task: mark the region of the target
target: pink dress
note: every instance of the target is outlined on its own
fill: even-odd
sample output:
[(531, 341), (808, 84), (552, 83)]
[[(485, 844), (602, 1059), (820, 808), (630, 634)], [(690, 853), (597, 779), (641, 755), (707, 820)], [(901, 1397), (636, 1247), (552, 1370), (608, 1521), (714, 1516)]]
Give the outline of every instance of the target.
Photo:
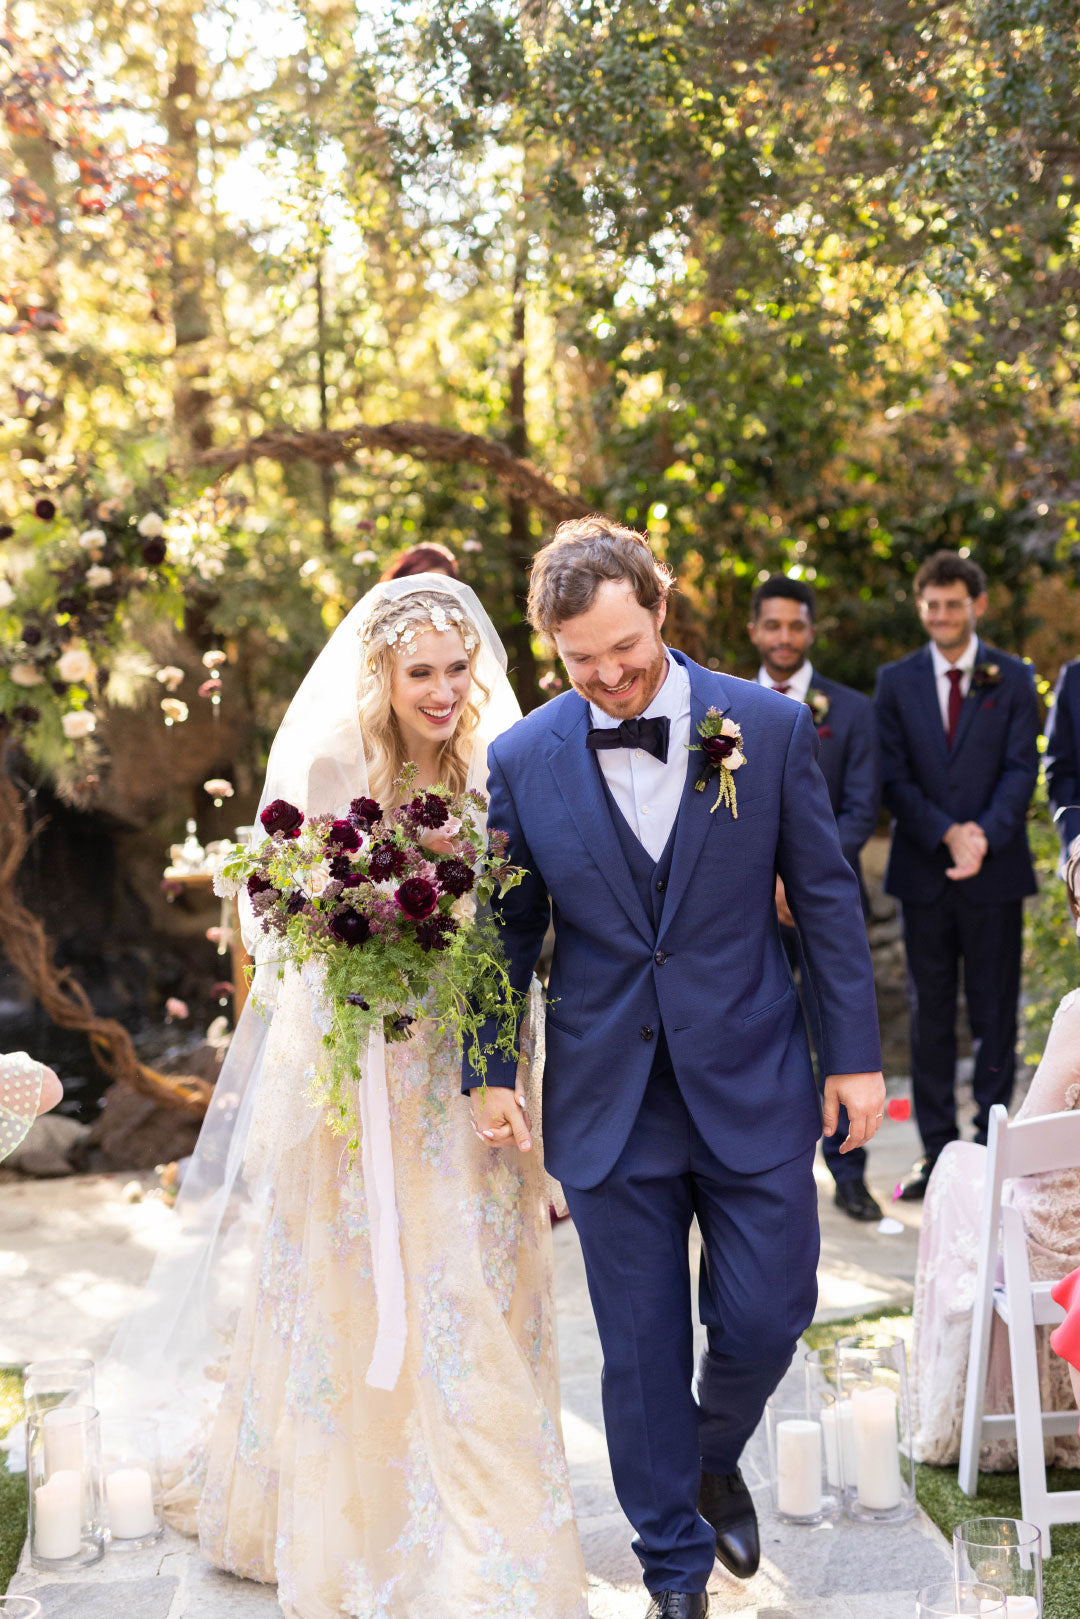
[(1052, 1297), (1066, 1312), (1066, 1319), (1052, 1331), (1050, 1338), (1051, 1347), (1069, 1366), (1071, 1380), (1077, 1403), (1080, 1406), (1080, 1267), (1056, 1285), (1051, 1291)]
[[(986, 1147), (956, 1141), (945, 1148), (931, 1176), (924, 1205), (915, 1288), (913, 1366), (915, 1413), (914, 1452), (918, 1460), (945, 1466), (958, 1461), (977, 1270), (978, 1241), (986, 1161)], [(1055, 1281), (1080, 1264), (1080, 1168), (1016, 1180), (1006, 1185), (1005, 1197), (1022, 1211), (1033, 1279)], [(1042, 1060), (1016, 1118), (1025, 1119), (1075, 1109), (1080, 1103), (1080, 989), (1070, 992), (1058, 1006)], [(1043, 1409), (1068, 1410), (1074, 1403), (1068, 1366), (1051, 1352), (1048, 1329), (1037, 1330)], [(986, 1410), (1013, 1409), (1007, 1331), (995, 1316), (992, 1332)], [(982, 1446), (979, 1466), (984, 1470), (1010, 1470), (1016, 1468), (1016, 1442), (998, 1439)], [(1072, 1468), (1080, 1464), (1080, 1439), (1071, 1436), (1046, 1441), (1047, 1461)]]

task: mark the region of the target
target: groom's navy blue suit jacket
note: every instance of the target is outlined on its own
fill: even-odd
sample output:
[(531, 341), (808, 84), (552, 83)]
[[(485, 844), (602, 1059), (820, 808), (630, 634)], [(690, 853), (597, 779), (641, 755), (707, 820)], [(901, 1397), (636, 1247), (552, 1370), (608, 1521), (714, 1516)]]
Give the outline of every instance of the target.
[[(808, 1149), (820, 1133), (820, 1110), (804, 1022), (779, 932), (774, 897), (776, 872), (782, 877), (820, 999), (827, 1073), (877, 1071), (880, 1053), (873, 979), (856, 878), (841, 849), (824, 780), (815, 761), (816, 737), (809, 708), (749, 682), (703, 669), (675, 651), (690, 678), (692, 739), (710, 706), (740, 723), (747, 762), (736, 772), (738, 818), (722, 805), (712, 814), (718, 783), (695, 792), (702, 754), (689, 757), (659, 929), (647, 914), (616, 832), (595, 754), (586, 749), (589, 706), (576, 692), (563, 693), (513, 726), (489, 748), (490, 825), (509, 833), (509, 859), (530, 873), (500, 904), (514, 985), (527, 988), (553, 908), (555, 944), (549, 989), (543, 1119), (546, 1163), (553, 1176), (582, 1191), (598, 1184), (614, 1167), (638, 1114), (663, 1028), (678, 1086), (707, 1145), (724, 1165), (747, 1174), (774, 1168)], [(513, 1085), (512, 1067), (490, 1062), (488, 1083)], [(465, 1088), (477, 1081), (465, 1065)]]
[(1026, 814), (1037, 781), (1039, 715), (1031, 667), (979, 640), (976, 665), (996, 665), (1001, 676), (996, 684), (972, 687), (964, 701), (952, 746), (947, 743), (929, 646), (879, 670), (875, 698), (882, 757), (884, 801), (894, 817), (894, 836), (884, 883), (885, 891), (911, 904), (934, 904), (951, 885), (945, 873), (954, 862), (942, 839), (951, 824), (975, 821), (982, 827), (990, 850), (978, 874), (955, 885), (976, 905), (1015, 901), (1037, 890), (1026, 834)]
[(1062, 666), (1055, 690), (1055, 700), (1051, 711), (1047, 734), (1046, 770), (1051, 810), (1055, 815), (1065, 851), (1080, 833), (1080, 658)]

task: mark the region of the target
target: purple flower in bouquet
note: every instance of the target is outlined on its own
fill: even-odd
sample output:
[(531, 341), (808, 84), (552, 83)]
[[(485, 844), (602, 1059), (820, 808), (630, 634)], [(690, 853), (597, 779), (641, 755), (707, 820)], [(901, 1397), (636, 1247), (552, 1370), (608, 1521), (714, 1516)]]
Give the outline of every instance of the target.
[(475, 875), (471, 867), (466, 861), (456, 858), (452, 858), (439, 863), (437, 870), (436, 879), (443, 892), (460, 897), (472, 890), (475, 883)]
[(306, 902), (306, 896), (298, 889), (293, 889), (288, 896), (286, 902), (286, 910), (291, 917), (303, 911)]
[(369, 1010), (369, 1004), (359, 993), (350, 993), (345, 998), (346, 1004), (356, 1007), (361, 1010), (365, 1011)]
[(415, 1019), (404, 1013), (387, 1015), (384, 1021), (385, 1036), (391, 1039), (405, 1039)]
[(264, 809), (260, 817), (261, 824), (271, 837), (279, 834), (289, 838), (297, 837), (305, 818), (301, 810), (282, 799), (275, 799)]
[(366, 917), (350, 906), (336, 912), (329, 922), (329, 929), (334, 938), (341, 943), (354, 948), (363, 944), (370, 936), (370, 925)]
[(415, 937), (421, 948), (427, 952), (446, 949), (451, 938), (458, 930), (452, 918), (436, 913), (417, 923), (415, 930)]
[(248, 878), (246, 887), (248, 894), (253, 900), (257, 894), (277, 892), (274, 884), (267, 878), (254, 871)]
[(361, 886), (368, 880), (362, 873), (354, 868), (347, 855), (339, 852), (331, 857), (329, 863), (329, 869), (332, 876), (343, 886), (349, 888)]
[(376, 882), (382, 881), (403, 876), (408, 868), (408, 859), (406, 853), (389, 840), (378, 844), (372, 849), (369, 860), (369, 877)]
[(359, 797), (351, 801), (348, 818), (357, 827), (364, 831), (370, 831), (375, 824), (382, 818), (382, 810), (377, 801), (369, 797)]
[(406, 807), (405, 814), (414, 824), (432, 830), (439, 828), (449, 819), (450, 812), (444, 800), (436, 793), (429, 792), (416, 796)]
[(429, 916), (435, 910), (438, 900), (438, 892), (434, 884), (421, 877), (412, 877), (405, 880), (395, 891), (395, 898), (400, 908), (411, 920), (421, 921)]
[(342, 851), (353, 852), (359, 849), (361, 840), (359, 832), (349, 819), (334, 819), (327, 834), (327, 843), (334, 845)]

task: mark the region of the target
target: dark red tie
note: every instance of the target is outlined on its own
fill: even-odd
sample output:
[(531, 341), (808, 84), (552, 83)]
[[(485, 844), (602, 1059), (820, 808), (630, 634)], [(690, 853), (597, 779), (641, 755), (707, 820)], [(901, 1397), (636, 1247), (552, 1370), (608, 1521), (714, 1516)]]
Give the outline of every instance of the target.
[(773, 685), (772, 690), (780, 694), (787, 694), (789, 690), (789, 686), (785, 684), (786, 685)]
[(963, 672), (958, 669), (951, 669), (946, 673), (950, 684), (948, 699), (948, 709), (947, 744), (951, 746), (956, 732), (963, 705), (963, 698), (961, 687)]

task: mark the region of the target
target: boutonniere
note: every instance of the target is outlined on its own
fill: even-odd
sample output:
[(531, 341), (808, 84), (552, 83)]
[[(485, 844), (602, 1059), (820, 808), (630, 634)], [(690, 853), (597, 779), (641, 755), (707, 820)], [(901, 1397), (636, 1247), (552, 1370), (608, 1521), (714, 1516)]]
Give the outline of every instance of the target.
[(738, 818), (734, 772), (746, 763), (740, 726), (734, 720), (722, 716), (719, 710), (711, 707), (697, 728), (702, 743), (689, 746), (689, 751), (701, 751), (704, 755), (702, 770), (693, 790), (702, 792), (715, 775), (720, 774), (720, 790), (709, 812), (714, 814), (723, 802), (730, 808), (733, 818)]
[(976, 663), (972, 671), (971, 692), (978, 691), (993, 687), (1001, 683), (1002, 676), (1001, 667), (993, 663)]
[(830, 728), (824, 723), (831, 709), (831, 700), (825, 693), (809, 688), (804, 702), (811, 708), (813, 720), (820, 739), (825, 739), (832, 735)]

